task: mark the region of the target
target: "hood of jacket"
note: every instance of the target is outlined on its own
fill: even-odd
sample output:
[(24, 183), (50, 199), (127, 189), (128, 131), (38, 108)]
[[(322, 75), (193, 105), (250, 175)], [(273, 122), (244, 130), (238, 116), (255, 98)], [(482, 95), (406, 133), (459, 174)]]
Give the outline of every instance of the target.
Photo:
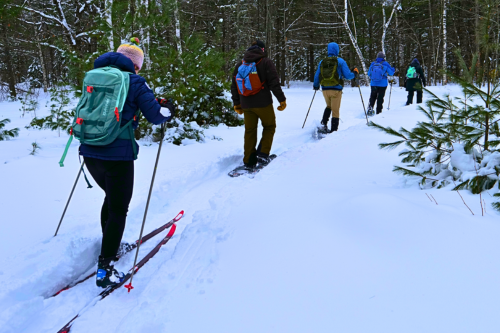
[(333, 42), (328, 44), (328, 56), (338, 56), (339, 54), (339, 47), (337, 43), (336, 43)]
[(377, 57), (376, 62), (381, 63), (382, 63), (386, 60), (383, 58), (378, 58)]
[(257, 62), (261, 59), (265, 57), (265, 54), (259, 46), (255, 45), (251, 47), (245, 52), (243, 60), (246, 62)]
[(411, 66), (416, 67), (416, 66), (420, 66), (420, 64), (418, 60), (418, 59), (415, 58), (411, 63)]
[(118, 68), (123, 71), (129, 72), (135, 74), (135, 70), (134, 65), (131, 59), (120, 53), (113, 52), (109, 52), (104, 54), (97, 58), (94, 62), (94, 68), (100, 68), (109, 66), (113, 66)]

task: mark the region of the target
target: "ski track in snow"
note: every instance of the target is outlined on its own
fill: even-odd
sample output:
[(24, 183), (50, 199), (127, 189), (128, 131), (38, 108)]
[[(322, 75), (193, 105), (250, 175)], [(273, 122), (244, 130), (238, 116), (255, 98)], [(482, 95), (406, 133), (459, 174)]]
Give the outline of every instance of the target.
[[(309, 84), (300, 83), (285, 92), (289, 107), (283, 112), (277, 111), (277, 130), (272, 151), (280, 156), (251, 180), (247, 177), (231, 178), (226, 174), (242, 162), (243, 128), (217, 127), (206, 132), (225, 139), (180, 147), (164, 144), (144, 232), (149, 232), (172, 218), (183, 208), (186, 212), (173, 238), (134, 277), (134, 289), (129, 295), (124, 287), (92, 306), (99, 291), (92, 279), (53, 298), (47, 297), (94, 267), (100, 245), (100, 229), (98, 218), (103, 197), (100, 189), (86, 190), (81, 179), (58, 237), (52, 237), (78, 166), (77, 143), (73, 143), (64, 170), (56, 164), (67, 139), (52, 132), (21, 129), (20, 138), (0, 145), (0, 156), (6, 156), (0, 174), (10, 194), (1, 196), (9, 223), (19, 223), (25, 226), (11, 226), (0, 241), (8, 245), (0, 274), (0, 332), (56, 332), (85, 306), (90, 304), (74, 323), (71, 332), (92, 332), (99, 328), (108, 332), (193, 332), (208, 331), (237, 332), (469, 332), (495, 332), (499, 325), (497, 300), (500, 295), (498, 284), (498, 214), (488, 207), (486, 218), (478, 217), (478, 197), (461, 192), (477, 216), (472, 217), (456, 193), (445, 189), (421, 191), (410, 181), (391, 173), (392, 166), (399, 163), (398, 150), (387, 152), (378, 150), (376, 144), (393, 139), (367, 127), (357, 89), (346, 88), (342, 101), (340, 131), (318, 141), (313, 138), (324, 108), (322, 97), (317, 96), (305, 128), (300, 129), (312, 95)], [(134, 241), (139, 233), (157, 146), (142, 146), (136, 166), (136, 180), (124, 240)], [(370, 119), (383, 125), (411, 128), (421, 117), (414, 106), (402, 108), (407, 92), (393, 89), (391, 110)], [(27, 119), (17, 119), (18, 110), (14, 103), (1, 103), (5, 107), (0, 116), (12, 118), (11, 126), (23, 127)], [(27, 157), (20, 147), (27, 147), (34, 136), (42, 142), (40, 155)], [(116, 268), (126, 271), (133, 263), (134, 251), (120, 260)], [(141, 246), (141, 255), (147, 253), (164, 236), (165, 232)], [(430, 203), (424, 192), (432, 192), (439, 204)], [(436, 87), (438, 95), (459, 89)], [(22, 211), (23, 202), (32, 204), (32, 211)], [(15, 172), (23, 174), (16, 180), (8, 180)], [(370, 89), (364, 88), (365, 105)], [(484, 195), (488, 206), (493, 199)], [(33, 166), (45, 175), (32, 171)], [(29, 193), (22, 192), (29, 185)]]

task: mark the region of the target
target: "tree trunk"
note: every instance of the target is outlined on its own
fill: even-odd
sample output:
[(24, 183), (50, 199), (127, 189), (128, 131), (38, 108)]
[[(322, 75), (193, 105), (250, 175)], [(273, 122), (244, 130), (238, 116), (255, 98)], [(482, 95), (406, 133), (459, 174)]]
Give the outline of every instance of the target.
[(314, 47), (311, 43), (309, 46), (309, 80), (310, 82), (314, 82), (315, 69), (314, 58)]
[(432, 55), (430, 63), (431, 63), (430, 67), (429, 68), (430, 74), (429, 78), (430, 84), (435, 84), (435, 66), (434, 68), (435, 60), (435, 48), (434, 29), (433, 22), (432, 9), (431, 0), (428, 0), (429, 10), (430, 23), (431, 43), (431, 49)]
[(442, 84), (445, 85), (447, 84), (447, 77), (446, 73), (447, 67), (447, 30), (446, 26), (447, 14), (447, 6), (448, 0), (443, 0), (443, 80)]
[(182, 56), (182, 52), (181, 33), (180, 26), (181, 26), (179, 13), (178, 4), (178, 0), (174, 0), (174, 11), (175, 27), (176, 43), (179, 56)]
[(43, 53), (37, 32), (35, 31), (36, 40), (39, 53), (40, 63), (41, 61), (41, 67), (43, 79), (43, 87), (45, 94), (48, 90), (48, 85), (47, 76), (44, 58)]
[(10, 95), (13, 99), (17, 98), (16, 86), (16, 82), (15, 75), (12, 62), (10, 46), (10, 39), (7, 33), (7, 26), (6, 28), (7, 23), (2, 21), (2, 27), (4, 38), (4, 44), (5, 62), (7, 70), (8, 83), (9, 87)]
[(106, 21), (108, 26), (110, 30), (109, 37), (108, 36), (109, 49), (111, 52), (115, 52), (114, 43), (114, 38), (113, 29), (114, 31), (112, 16), (112, 12), (113, 0), (106, 0), (105, 4), (106, 16)]

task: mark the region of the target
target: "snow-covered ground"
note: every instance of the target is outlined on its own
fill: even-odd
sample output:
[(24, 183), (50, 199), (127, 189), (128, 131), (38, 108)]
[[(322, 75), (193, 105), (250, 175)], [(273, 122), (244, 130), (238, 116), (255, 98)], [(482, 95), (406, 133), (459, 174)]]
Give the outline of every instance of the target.
[[(479, 197), (464, 191), (460, 193), (475, 215), (471, 214), (458, 194), (448, 189), (420, 190), (416, 184), (392, 172), (393, 165), (399, 164), (398, 149), (389, 152), (379, 150), (377, 144), (393, 138), (366, 126), (358, 88), (345, 88), (342, 102), (340, 131), (318, 141), (312, 137), (325, 105), (321, 94), (317, 94), (305, 129), (301, 128), (314, 91), (309, 83), (298, 83), (285, 91), (288, 107), (284, 112), (277, 111), (277, 129), (272, 151), (280, 156), (253, 179), (228, 177), (227, 173), (239, 164), (242, 157), (243, 129), (223, 126), (206, 131), (207, 136), (217, 136), (224, 140), (184, 146), (164, 144), (146, 226), (147, 232), (164, 223), (184, 208), (187, 216), (179, 222), (176, 235), (134, 278), (135, 289), (129, 294), (124, 288), (83, 311), (72, 327), (73, 333), (104, 332), (371, 332), (389, 333), (498, 332), (500, 328), (499, 214), (491, 209), (492, 196), (485, 194), (486, 214), (482, 218)], [(100, 247), (99, 215), (103, 194), (99, 188), (88, 189), (81, 178), (58, 236), (52, 237), (78, 169), (77, 144), (74, 140), (63, 169), (57, 164), (67, 140), (67, 135), (49, 131), (26, 130), (30, 115), (20, 118), (19, 103), (0, 103), (0, 119), (7, 117), (13, 121), (6, 128), (22, 127), (20, 136), (12, 141), (0, 142), (0, 226), (0, 332), (55, 333), (99, 293), (93, 279), (53, 298), (47, 297), (92, 268)], [(124, 239), (132, 242), (138, 237), (158, 145), (143, 142), (136, 166), (135, 188)], [(410, 128), (423, 118), (415, 106), (403, 107), (407, 92), (396, 87), (392, 93), (391, 109), (371, 119), (385, 126)], [(458, 87), (430, 87), (437, 94), (459, 95)], [(132, 253), (119, 261), (118, 267), (126, 271), (134, 262)], [(34, 140), (43, 148), (33, 157), (28, 153)], [(142, 254), (155, 245), (155, 240), (144, 244)], [(370, 88), (362, 88), (366, 104)], [(438, 203), (431, 202), (426, 194), (432, 195)]]

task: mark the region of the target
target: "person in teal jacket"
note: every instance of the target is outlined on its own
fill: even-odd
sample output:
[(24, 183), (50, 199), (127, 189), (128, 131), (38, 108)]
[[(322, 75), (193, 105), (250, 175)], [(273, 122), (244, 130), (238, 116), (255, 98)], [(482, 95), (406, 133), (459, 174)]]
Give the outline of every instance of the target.
[(376, 101), (377, 103), (376, 113), (379, 114), (382, 112), (384, 100), (385, 95), (388, 84), (388, 76), (392, 76), (395, 72), (395, 70), (385, 59), (385, 55), (383, 52), (379, 52), (376, 59), (370, 66), (368, 71), (368, 75), (371, 80), (371, 93), (369, 102), (368, 113), (369, 115), (373, 115), (373, 108)]
[[(340, 108), (343, 86), (343, 79), (351, 80), (357, 76), (358, 71), (355, 67), (352, 73), (346, 63), (342, 58), (338, 57), (339, 53), (339, 47), (337, 43), (328, 43), (328, 57), (320, 61), (314, 79), (313, 90), (319, 90), (320, 83), (327, 106), (324, 111), (324, 112), (321, 124), (325, 126), (325, 130), (327, 130), (328, 123), (331, 113), (332, 115), (331, 133), (338, 130), (340, 114)], [(337, 57), (337, 75), (336, 79), (341, 83), (334, 86), (325, 86), (320, 80), (322, 62), (331, 57)]]

